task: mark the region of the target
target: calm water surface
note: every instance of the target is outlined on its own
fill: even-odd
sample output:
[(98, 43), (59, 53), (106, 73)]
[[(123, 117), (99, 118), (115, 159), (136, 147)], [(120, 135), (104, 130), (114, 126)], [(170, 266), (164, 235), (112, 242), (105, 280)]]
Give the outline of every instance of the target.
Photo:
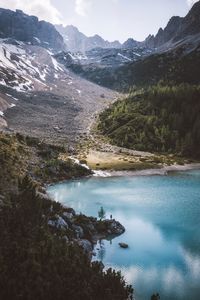
[[(200, 300), (200, 170), (178, 173), (167, 176), (92, 178), (58, 184), (49, 187), (49, 192), (56, 200), (73, 208), (78, 212), (97, 217), (99, 208), (103, 206), (106, 212), (107, 218), (111, 215), (125, 226), (126, 232), (121, 236), (109, 241), (105, 240), (96, 246), (97, 254), (96, 259), (102, 260), (104, 264), (121, 270), (128, 282), (134, 284), (136, 300), (148, 300), (153, 292), (159, 292), (162, 300)], [(128, 243), (129, 249), (122, 249), (118, 246), (119, 241)]]

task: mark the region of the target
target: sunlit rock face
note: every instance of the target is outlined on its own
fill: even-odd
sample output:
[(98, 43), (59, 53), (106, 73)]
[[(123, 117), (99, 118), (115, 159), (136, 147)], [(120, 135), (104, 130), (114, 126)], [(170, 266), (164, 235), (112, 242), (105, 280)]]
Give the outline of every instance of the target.
[(70, 25), (65, 27), (61, 25), (56, 25), (56, 28), (60, 33), (63, 37), (68, 50), (72, 52), (83, 52), (83, 53), (89, 50), (100, 47), (101, 48), (120, 48), (121, 46), (120, 42), (118, 41), (110, 42), (105, 40), (101, 37), (99, 35), (95, 35), (91, 37), (87, 37), (86, 35), (82, 33), (74, 26)]

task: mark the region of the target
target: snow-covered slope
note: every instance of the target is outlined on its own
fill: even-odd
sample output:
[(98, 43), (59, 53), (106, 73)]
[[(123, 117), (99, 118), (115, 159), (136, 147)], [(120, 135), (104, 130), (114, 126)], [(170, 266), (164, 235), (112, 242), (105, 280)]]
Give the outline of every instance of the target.
[(107, 49), (100, 48), (96, 48), (85, 52), (85, 54), (78, 52), (73, 53), (68, 51), (64, 52), (60, 52), (54, 56), (58, 59), (57, 60), (68, 68), (75, 65), (81, 65), (88, 66), (92, 64), (101, 67), (113, 67), (115, 68), (131, 62), (135, 62), (153, 53), (153, 50), (143, 47), (136, 47), (133, 49), (129, 49), (121, 48), (123, 49), (111, 48), (105, 48)]
[[(56, 55), (49, 50), (39, 46), (32, 45), (18, 41), (1, 39), (0, 42), (0, 128), (6, 130), (20, 132), (27, 135), (37, 136), (49, 141), (59, 140), (65, 143), (67, 139), (73, 141), (82, 134), (87, 132), (94, 114), (100, 111), (110, 103), (112, 102), (115, 97), (116, 93), (81, 78), (68, 69), (64, 64), (59, 62)], [(86, 60), (86, 57), (79, 53), (69, 53), (70, 60)]]
[(14, 45), (12, 44), (8, 44), (6, 40), (0, 40), (0, 84), (7, 86), (22, 92), (33, 90), (38, 85), (44, 88), (47, 81), (50, 81), (53, 76), (58, 76), (59, 72), (63, 71), (61, 67), (58, 65), (57, 61), (53, 58), (53, 54), (49, 51), (41, 47), (28, 45), (22, 42), (16, 41)]

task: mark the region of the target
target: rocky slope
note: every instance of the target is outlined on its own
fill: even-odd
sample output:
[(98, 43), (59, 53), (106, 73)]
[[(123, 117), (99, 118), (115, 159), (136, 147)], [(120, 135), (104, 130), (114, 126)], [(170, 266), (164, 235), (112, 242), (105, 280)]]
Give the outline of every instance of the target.
[(153, 51), (151, 49), (142, 47), (136, 47), (132, 49), (126, 48), (117, 49), (115, 48), (100, 48), (100, 47), (85, 52), (85, 54), (78, 52), (74, 53), (70, 52), (60, 52), (55, 56), (58, 61), (66, 66), (66, 67), (74, 69), (74, 66), (91, 66), (91, 65), (102, 68), (105, 67), (109, 67), (116, 68), (123, 65), (131, 62), (135, 62), (146, 56), (150, 55)]
[(9, 39), (0, 39), (0, 90), (1, 94), (0, 101), (0, 123), (3, 128), (7, 123), (9, 130), (15, 130), (27, 134), (44, 138), (48, 140), (53, 140), (56, 138), (63, 142), (68, 138), (74, 140), (81, 134), (87, 133), (90, 123), (96, 112), (101, 110), (114, 100), (115, 96), (114, 92), (91, 83), (79, 77), (70, 71), (62, 64), (58, 63), (52, 51), (39, 46), (31, 45), (27, 43), (15, 40), (10, 41)]
[[(51, 202), (54, 207), (56, 205), (46, 193), (43, 186), (49, 183), (75, 178), (79, 178), (83, 176), (87, 176), (92, 174), (91, 170), (80, 165), (69, 158), (69, 149), (45, 143), (38, 139), (18, 134), (15, 135), (0, 133), (0, 166), (1, 170), (0, 179), (0, 208), (5, 205), (5, 200), (10, 193), (19, 194), (19, 183), (22, 179), (26, 182), (25, 186), (34, 183), (36, 196), (47, 203)], [(77, 215), (73, 209), (64, 207), (57, 203), (59, 209), (56, 214), (52, 214), (47, 221), (48, 225), (54, 230), (60, 230), (65, 233), (65, 241), (76, 241), (91, 257), (94, 244), (98, 238), (104, 238), (110, 236), (116, 236), (124, 233), (125, 229), (120, 223), (114, 220), (109, 220), (99, 221), (95, 218), (90, 218), (83, 215)], [(65, 156), (67, 157), (65, 160), (61, 159)]]

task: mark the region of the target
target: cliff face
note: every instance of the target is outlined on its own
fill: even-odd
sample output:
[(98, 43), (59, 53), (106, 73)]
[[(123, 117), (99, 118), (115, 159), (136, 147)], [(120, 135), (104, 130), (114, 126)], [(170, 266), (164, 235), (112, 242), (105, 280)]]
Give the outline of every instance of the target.
[(185, 37), (186, 36), (191, 35), (195, 35), (200, 33), (200, 1), (196, 2), (190, 11), (185, 18), (182, 19), (181, 25), (177, 31), (175, 38), (175, 40), (178, 40)]
[(47, 48), (52, 48), (57, 51), (65, 49), (64, 42), (62, 36), (58, 33), (53, 25), (47, 22), (43, 21), (39, 21), (37, 17), (33, 16), (29, 16), (25, 14), (20, 10), (16, 10), (16, 12), (9, 10), (0, 8), (0, 38), (12, 38), (21, 41), (30, 43), (34, 45), (38, 45)]
[(176, 16), (172, 17), (165, 28), (164, 29), (160, 28), (156, 36), (149, 36), (146, 40), (145, 42), (147, 46), (154, 48), (158, 48), (166, 44), (167, 43), (175, 43), (192, 35), (200, 34), (200, 1), (194, 4), (194, 5), (187, 15), (183, 18)]

